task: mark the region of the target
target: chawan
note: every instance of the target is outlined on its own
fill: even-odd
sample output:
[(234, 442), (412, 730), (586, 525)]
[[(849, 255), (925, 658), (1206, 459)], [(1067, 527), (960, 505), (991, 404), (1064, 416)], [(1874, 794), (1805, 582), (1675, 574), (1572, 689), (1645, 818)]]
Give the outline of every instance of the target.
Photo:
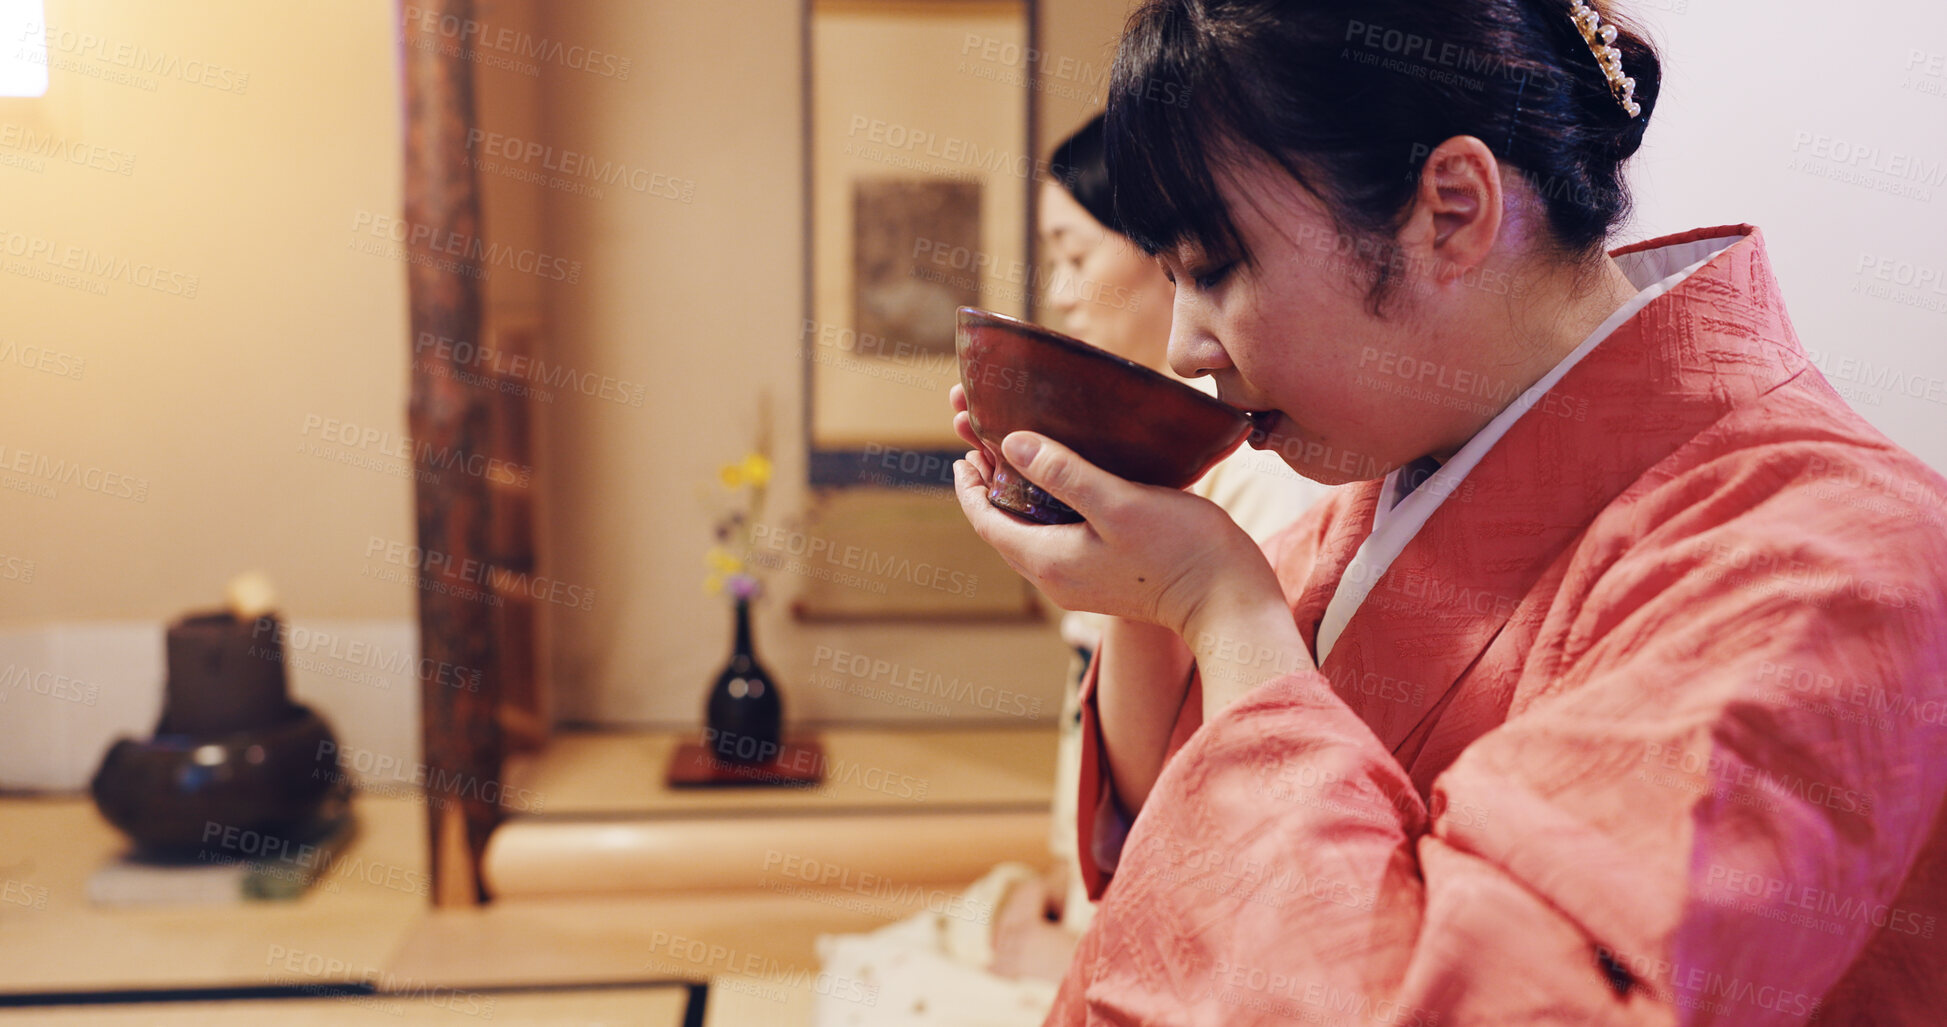
[(962, 307), (958, 309), (957, 356), (973, 430), (995, 471), (988, 494), (991, 504), (1042, 524), (1072, 523), (1083, 519), (1073, 510), (1031, 483), (1001, 458), (1001, 441), (1013, 431), (1035, 431), (1066, 445), (1094, 465), (1129, 481), (1172, 488), (1187, 487), (1238, 446), (1251, 430), (1247, 415), (1192, 387), (1149, 368), (1044, 327), (981, 309)]

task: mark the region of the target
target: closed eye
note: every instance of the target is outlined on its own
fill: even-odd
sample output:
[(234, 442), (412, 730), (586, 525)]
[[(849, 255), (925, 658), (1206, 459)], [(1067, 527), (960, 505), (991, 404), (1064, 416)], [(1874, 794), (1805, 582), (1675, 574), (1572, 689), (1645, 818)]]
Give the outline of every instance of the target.
[(1213, 290), (1225, 280), (1234, 266), (1231, 262), (1196, 276), (1195, 283), (1200, 290), (1207, 291)]
[[(1235, 263), (1231, 262), (1201, 273), (1193, 277), (1192, 282), (1199, 290), (1210, 291), (1221, 285), (1235, 267)], [(1176, 276), (1165, 266), (1162, 271), (1173, 286), (1177, 284)]]

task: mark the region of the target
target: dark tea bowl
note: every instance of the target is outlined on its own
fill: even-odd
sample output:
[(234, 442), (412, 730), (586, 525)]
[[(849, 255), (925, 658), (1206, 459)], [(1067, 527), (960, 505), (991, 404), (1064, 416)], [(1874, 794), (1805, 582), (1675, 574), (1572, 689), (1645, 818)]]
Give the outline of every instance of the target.
[(1001, 442), (1011, 431), (1034, 431), (1066, 445), (1090, 463), (1128, 481), (1177, 489), (1189, 486), (1242, 442), (1251, 426), (1245, 413), (1166, 375), (1053, 330), (985, 310), (959, 307), (956, 353), (973, 430), (994, 470), (988, 494), (990, 504), (1044, 525), (1082, 521), (1079, 513), (1034, 485), (1001, 458)]

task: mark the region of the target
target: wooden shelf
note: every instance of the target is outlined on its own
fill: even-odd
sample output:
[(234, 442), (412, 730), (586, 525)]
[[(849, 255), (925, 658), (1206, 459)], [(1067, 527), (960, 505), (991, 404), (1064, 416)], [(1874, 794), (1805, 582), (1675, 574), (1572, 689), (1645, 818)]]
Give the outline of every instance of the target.
[[(470, 989), (497, 996), (497, 1020), (531, 1008), (571, 1020), (604, 1001), (603, 994), (556, 991), (504, 997), (499, 989), (583, 985), (656, 991), (655, 981), (710, 981), (739, 967), (765, 966), (767, 977), (713, 984), (705, 1023), (719, 1027), (808, 1023), (810, 993), (781, 983), (817, 977), (816, 937), (826, 933), (866, 931), (927, 908), (972, 879), (920, 889), (865, 887), (862, 878), (827, 888), (785, 873), (757, 888), (654, 895), (597, 895), (495, 902), (483, 907), (431, 908), (424, 893), (426, 816), (418, 798), (361, 795), (354, 801), (362, 829), (325, 881), (297, 902), (145, 909), (93, 907), (84, 893), (88, 877), (123, 847), (121, 839), (84, 798), (0, 798), (0, 882), (9, 882), (0, 907), (0, 994), (347, 984), (374, 976), (418, 988)], [(670, 791), (660, 782), (677, 734), (645, 731), (558, 734), (542, 756), (523, 761), (508, 789), (528, 788), (543, 800), (539, 817), (576, 822), (647, 815), (703, 823), (778, 816), (840, 830), (844, 816), (921, 817), (937, 823), (964, 816), (963, 831), (979, 831), (983, 814), (1045, 818), (1053, 775), (1055, 731), (1044, 727), (936, 730), (828, 730), (821, 732), (830, 757), (882, 772), (879, 787), (844, 773), (824, 789)], [(349, 1006), (323, 999), (3, 1009), (0, 1023), (122, 1023), (346, 1022), (377, 1008), (384, 1023), (447, 1022), (452, 1011), (362, 997)], [(336, 961), (336, 969), (295, 976), (280, 961), (293, 951)], [(883, 786), (885, 773), (926, 781), (923, 797), (902, 796)], [(703, 943), (683, 951), (736, 954), (693, 960), (673, 953), (673, 939)], [(676, 989), (641, 998), (643, 1010), (659, 1010)], [(1038, 847), (1035, 829), (1016, 831)]]
[(0, 800), (0, 878), (16, 882), (8, 895), (42, 900), (38, 906), (0, 902), (0, 993), (159, 988), (259, 986), (277, 982), (279, 960), (294, 952), (318, 955), (320, 965), (335, 960), (336, 968), (305, 977), (300, 984), (345, 982), (381, 969), (425, 911), (427, 871), (423, 805), (414, 798), (361, 796), (354, 802), (360, 833), (304, 897), (288, 902), (255, 902), (221, 906), (103, 907), (92, 904), (85, 893), (88, 877), (125, 848), (121, 837), (84, 798)]
[(801, 811), (849, 809), (933, 810), (963, 807), (1046, 809), (1052, 796), (1057, 736), (1053, 725), (974, 727), (945, 730), (830, 728), (818, 731), (827, 759), (827, 783), (809, 788), (695, 790), (666, 788), (663, 775), (681, 735), (667, 731), (558, 732), (542, 753), (510, 759), (506, 774), (512, 815), (720, 813), (730, 811)]

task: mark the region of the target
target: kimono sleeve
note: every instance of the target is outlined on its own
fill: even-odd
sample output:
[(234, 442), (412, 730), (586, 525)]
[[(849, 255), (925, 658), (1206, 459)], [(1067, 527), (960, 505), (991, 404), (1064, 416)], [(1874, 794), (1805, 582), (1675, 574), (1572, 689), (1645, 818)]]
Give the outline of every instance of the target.
[(1602, 567), (1563, 631), (1564, 645), (1531, 668), (1508, 720), (1480, 737), (1434, 782), (1428, 802), (1373, 733), (1312, 670), (1267, 682), (1202, 726), (1170, 760), (1128, 838), (1104, 901), (1048, 1022), (1187, 1023), (1575, 1024), (1785, 1023), (1809, 1020), (1877, 933), (1915, 930), (1938, 910), (1901, 909), (1902, 883), (1929, 836), (1947, 786), (1940, 722), (1917, 713), (1940, 705), (1946, 673), (1941, 534), (1850, 524), (1828, 509), (1784, 499), (1768, 516), (1677, 533)]
[[(1090, 662), (1080, 686), (1081, 734), (1080, 779), (1076, 821), (1078, 866), (1089, 898), (1099, 902), (1114, 872), (1133, 820), (1116, 797), (1103, 743), (1095, 694), (1101, 661), (1099, 656)], [(1166, 761), (1179, 750), (1202, 722), (1200, 684), (1193, 675), (1166, 751)]]

